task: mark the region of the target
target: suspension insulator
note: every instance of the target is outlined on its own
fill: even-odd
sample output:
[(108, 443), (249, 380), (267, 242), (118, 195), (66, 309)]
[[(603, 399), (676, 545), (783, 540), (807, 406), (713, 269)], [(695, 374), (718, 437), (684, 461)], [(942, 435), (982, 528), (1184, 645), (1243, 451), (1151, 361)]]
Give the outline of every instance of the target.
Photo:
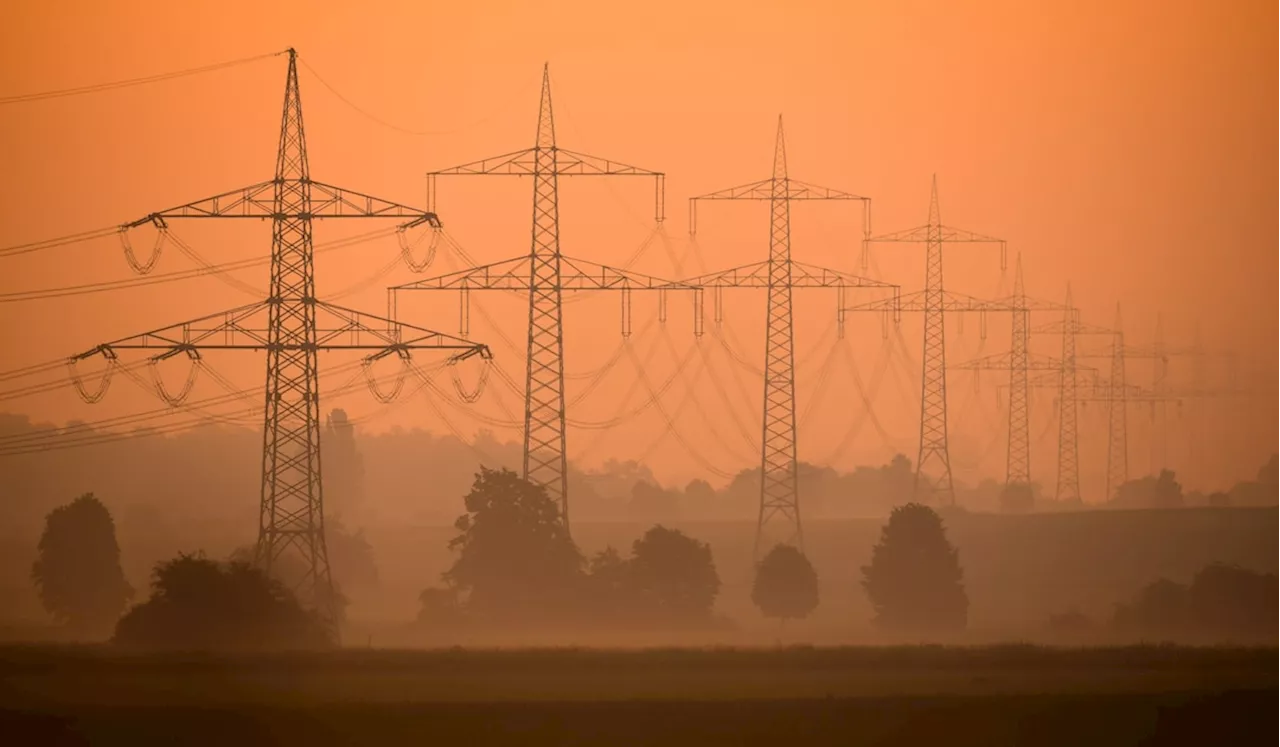
[(85, 388), (84, 383), (77, 370), (78, 358), (70, 358), (67, 362), (69, 377), (82, 400), (89, 404), (95, 404), (101, 401), (109, 389), (117, 363), (115, 356), (104, 351), (104, 356), (107, 362), (107, 367), (103, 373), (96, 390), (90, 391)]
[[(402, 226), (397, 231), (397, 237), (401, 250), (401, 255), (407, 267), (414, 273), (422, 273), (432, 265), (436, 255), (442, 229), (438, 228), (433, 228), (425, 232), (414, 241), (410, 242), (407, 236), (407, 229)], [(414, 252), (421, 244), (428, 234), (431, 238), (426, 253), (423, 259), (419, 261), (414, 258)]]
[(176, 394), (170, 394), (159, 373), (157, 364), (163, 356), (157, 356), (150, 359), (148, 366), (152, 381), (152, 385), (157, 395), (171, 407), (178, 407), (185, 401), (192, 390), (197, 379), (202, 362), (197, 352), (193, 350), (188, 350), (187, 354), (191, 362), (187, 377), (180, 391)]
[(135, 273), (142, 275), (149, 274), (157, 265), (168, 238), (167, 228), (164, 224), (156, 221), (158, 231), (151, 254), (145, 262), (139, 262), (129, 237), (129, 227), (121, 227), (119, 235), (127, 262)]
[(467, 404), (473, 404), (479, 400), (483, 393), (486, 385), (491, 367), (491, 359), (485, 359), (476, 386), (473, 391), (469, 392), (465, 389), (453, 361), (450, 365), (450, 371), (455, 390), (460, 398)]

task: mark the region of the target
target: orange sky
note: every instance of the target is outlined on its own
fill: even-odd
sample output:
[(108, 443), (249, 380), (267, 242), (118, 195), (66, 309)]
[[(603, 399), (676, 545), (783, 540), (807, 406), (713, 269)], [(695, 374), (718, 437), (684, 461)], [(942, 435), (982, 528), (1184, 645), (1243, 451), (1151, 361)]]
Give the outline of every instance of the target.
[[(1208, 345), (1242, 352), (1258, 394), (1238, 444), (1216, 438), (1194, 484), (1211, 484), (1248, 475), (1276, 445), (1277, 257), (1275, 5), (1261, 2), (1069, 2), (643, 3), (379, 3), (374, 5), (305, 3), (7, 3), (0, 31), (0, 97), (165, 72), (293, 47), (327, 82), (379, 119), (431, 135), (415, 136), (382, 127), (341, 102), (304, 68), (301, 81), (313, 178), (405, 202), (422, 203), (423, 172), (532, 145), (541, 62), (551, 62), (559, 140), (562, 146), (668, 172), (668, 230), (674, 251), (684, 253), (686, 197), (768, 176), (776, 115), (785, 114), (792, 176), (872, 196), (876, 231), (911, 227), (925, 220), (930, 173), (939, 174), (944, 222), (1007, 238), (1024, 255), (1029, 292), (1058, 301), (1070, 280), (1086, 321), (1107, 325), (1119, 300), (1131, 342), (1147, 343), (1159, 312), (1170, 342), (1188, 344), (1197, 322)], [(285, 63), (277, 58), (210, 74), (100, 94), (0, 107), (0, 246), (99, 228), (271, 176)], [(110, 339), (247, 302), (247, 297), (213, 279), (66, 299), (0, 304), (2, 370), (54, 359)], [(617, 265), (648, 236), (651, 186), (621, 179), (568, 181), (561, 189), (564, 253)], [(439, 210), (451, 233), (483, 262), (528, 251), (529, 181), (442, 182)], [(1003, 473), (998, 377), (952, 376), (952, 432), (962, 479)], [(128, 277), (118, 245), (112, 240), (3, 261), (0, 293)], [(711, 269), (763, 260), (769, 217), (763, 204), (709, 205), (700, 215), (699, 246)], [(858, 213), (850, 206), (808, 205), (793, 210), (795, 257), (810, 263), (854, 271)], [(616, 297), (584, 300), (565, 313), (569, 374), (596, 369), (618, 345)], [(865, 427), (837, 464), (880, 461), (898, 447), (915, 456), (914, 373), (899, 393), (884, 383), (876, 407), (888, 439)], [(801, 431), (801, 457), (821, 462), (859, 416), (856, 400), (840, 370)], [(3, 404), (38, 417), (95, 419), (156, 405), (122, 384), (94, 409), (67, 392)], [(270, 237), (263, 226), (174, 226), (178, 234), (213, 262), (264, 254)], [(819, 292), (796, 299), (797, 355), (818, 351), (798, 384), (801, 411), (815, 388), (834, 299)], [(323, 255), (316, 270), (322, 296), (370, 275), (396, 256), (393, 240)], [(652, 410), (597, 441), (598, 431), (571, 433), (570, 458), (591, 443), (588, 463), (642, 451), (665, 427)], [(718, 444), (708, 424), (688, 414), (681, 429), (722, 472), (757, 460), (749, 441), (760, 414), (742, 406), (743, 437)], [(993, 250), (960, 248), (946, 260), (948, 287), (981, 295), (1007, 286)], [(748, 361), (760, 360), (764, 294), (740, 290), (728, 306), (731, 323)], [(1042, 394), (1033, 421), (1036, 480), (1053, 482), (1052, 392)], [(889, 247), (875, 253), (881, 276), (914, 290), (922, 282), (922, 254)], [(1081, 421), (1086, 491), (1099, 496), (1101, 407), (1093, 406)], [(575, 413), (582, 420), (606, 420), (635, 377), (619, 369)], [(706, 471), (670, 437), (649, 458), (663, 479), (683, 480)], [(864, 379), (872, 378), (882, 347), (877, 320), (864, 319), (850, 329)], [(406, 306), (408, 321), (456, 332), (456, 297)], [(983, 347), (972, 322), (952, 334), (951, 360), (1000, 350), (1002, 317)], [(382, 286), (414, 278), (401, 268), (341, 302), (379, 312), (385, 307)], [(244, 387), (260, 382), (262, 360), (227, 355), (211, 362)], [(444, 427), (420, 400), (369, 424)], [(485, 302), (519, 344), (524, 313), (517, 301)], [(667, 327), (679, 354), (690, 345), (688, 310), (680, 306)], [(1145, 418), (1134, 415), (1134, 473), (1148, 467)], [(727, 435), (739, 429), (708, 389), (707, 420)], [(675, 274), (665, 252), (655, 248), (636, 267), (660, 275)], [(367, 394), (335, 402), (358, 414), (377, 409)], [(508, 353), (473, 312), (472, 336)], [(189, 269), (191, 261), (170, 250), (156, 272)], [(919, 321), (908, 319), (901, 330), (918, 362)], [(756, 401), (759, 377), (739, 368), (738, 383)], [(669, 355), (651, 364), (655, 381), (675, 370)], [(652, 302), (636, 299), (637, 327), (653, 315)], [(1129, 375), (1144, 384), (1150, 368), (1135, 361)], [(319, 242), (350, 230), (321, 224)], [(731, 382), (731, 363), (721, 355), (719, 378)], [(1057, 339), (1041, 339), (1035, 349), (1055, 354)], [(1190, 365), (1174, 360), (1174, 377), (1184, 381)], [(262, 269), (237, 276), (265, 286)], [(457, 428), (478, 427), (452, 410)]]

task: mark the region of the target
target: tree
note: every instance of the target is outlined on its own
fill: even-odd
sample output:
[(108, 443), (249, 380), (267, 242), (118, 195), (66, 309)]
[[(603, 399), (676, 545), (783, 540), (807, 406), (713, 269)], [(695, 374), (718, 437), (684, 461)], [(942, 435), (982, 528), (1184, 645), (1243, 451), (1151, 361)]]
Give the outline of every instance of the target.
[(1140, 590), (1132, 602), (1119, 605), (1115, 612), (1113, 625), (1122, 631), (1144, 635), (1170, 635), (1185, 632), (1189, 626), (1191, 617), (1187, 586), (1163, 578), (1149, 584)]
[(591, 558), (588, 569), (586, 589), (590, 613), (593, 617), (610, 622), (620, 622), (629, 621), (636, 609), (630, 561), (622, 558), (614, 547), (608, 546)]
[(298, 648), (309, 649), (326, 647), (332, 643), (323, 624), (315, 614), (303, 609), (295, 597), (278, 582), (244, 562), (219, 563), (201, 556), (184, 554), (174, 559), (158, 563), (153, 571), (151, 599), (133, 607), (117, 624), (114, 640), (119, 644), (170, 650), (265, 650)]
[(1148, 476), (1126, 482), (1119, 486), (1116, 493), (1110, 504), (1118, 508), (1134, 509), (1155, 508), (1162, 509), (1181, 508), (1185, 503), (1181, 485), (1177, 482), (1175, 473), (1169, 470), (1161, 470), (1158, 476)]
[(1025, 513), (1031, 511), (1034, 507), (1034, 494), (1031, 484), (1016, 482), (1006, 484), (1003, 488), (1000, 495), (1000, 509), (1006, 513)]
[(783, 625), (787, 619), (801, 619), (807, 617), (819, 604), (818, 578), (814, 568), (803, 552), (794, 546), (779, 544), (772, 549), (757, 566), (752, 592), (752, 600), (766, 617), (778, 618)]
[(38, 547), (38, 556), (30, 572), (44, 607), (57, 619), (79, 632), (89, 634), (109, 631), (133, 596), (134, 591), (125, 579), (120, 562), (120, 553), (110, 512), (91, 492), (63, 506), (56, 508), (47, 515)]
[(862, 586), (876, 612), (875, 623), (887, 629), (916, 632), (964, 629), (967, 622), (968, 601), (957, 551), (947, 539), (941, 517), (931, 508), (910, 502), (893, 510), (873, 550), (871, 564), (862, 568)]
[(506, 469), (492, 470), (482, 467), (464, 500), (466, 511), (454, 524), (460, 533), (448, 546), (459, 554), (452, 566), (442, 575), (446, 583), (465, 595), (467, 608), (482, 618), (525, 621), (562, 615), (580, 589), (584, 559), (568, 535), (557, 505), (548, 497), (545, 490)]
[(632, 557), (629, 563), (629, 582), (644, 610), (655, 618), (668, 622), (692, 622), (707, 620), (721, 585), (709, 545), (691, 538), (679, 531), (656, 525), (633, 543)]
[(1181, 508), (1184, 504), (1182, 486), (1177, 482), (1174, 472), (1163, 468), (1156, 480), (1153, 495), (1154, 507), (1162, 509)]

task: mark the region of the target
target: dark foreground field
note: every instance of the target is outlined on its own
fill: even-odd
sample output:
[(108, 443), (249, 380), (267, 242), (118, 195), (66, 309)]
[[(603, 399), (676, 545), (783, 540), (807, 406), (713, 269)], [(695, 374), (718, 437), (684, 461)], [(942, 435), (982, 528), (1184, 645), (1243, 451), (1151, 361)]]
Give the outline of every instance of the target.
[(921, 647), (731, 651), (705, 650), (620, 652), (566, 650), (401, 652), (351, 651), (309, 656), (128, 656), (102, 649), (0, 648), (0, 745), (154, 744), (465, 745), (839, 745), (1002, 745), (1275, 744), (1278, 658), (1275, 650), (1148, 648), (1067, 650), (1015, 647), (969, 649)]

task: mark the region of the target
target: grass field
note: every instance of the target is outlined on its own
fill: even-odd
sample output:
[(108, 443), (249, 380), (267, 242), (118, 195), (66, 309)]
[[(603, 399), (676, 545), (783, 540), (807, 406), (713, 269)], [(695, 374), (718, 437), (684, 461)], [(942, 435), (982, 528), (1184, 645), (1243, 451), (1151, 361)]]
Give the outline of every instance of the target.
[[(911, 647), (886, 648), (602, 651), (587, 650), (415, 651), (348, 650), (319, 655), (169, 656), (131, 655), (96, 647), (0, 649), (0, 744), (420, 744), (446, 740), (448, 744), (596, 745), (1005, 744), (1272, 744), (1277, 693), (1277, 650), (1142, 647), (1078, 650), (1006, 646), (977, 648)], [(5, 734), (33, 735), (27, 741), (6, 739)]]

